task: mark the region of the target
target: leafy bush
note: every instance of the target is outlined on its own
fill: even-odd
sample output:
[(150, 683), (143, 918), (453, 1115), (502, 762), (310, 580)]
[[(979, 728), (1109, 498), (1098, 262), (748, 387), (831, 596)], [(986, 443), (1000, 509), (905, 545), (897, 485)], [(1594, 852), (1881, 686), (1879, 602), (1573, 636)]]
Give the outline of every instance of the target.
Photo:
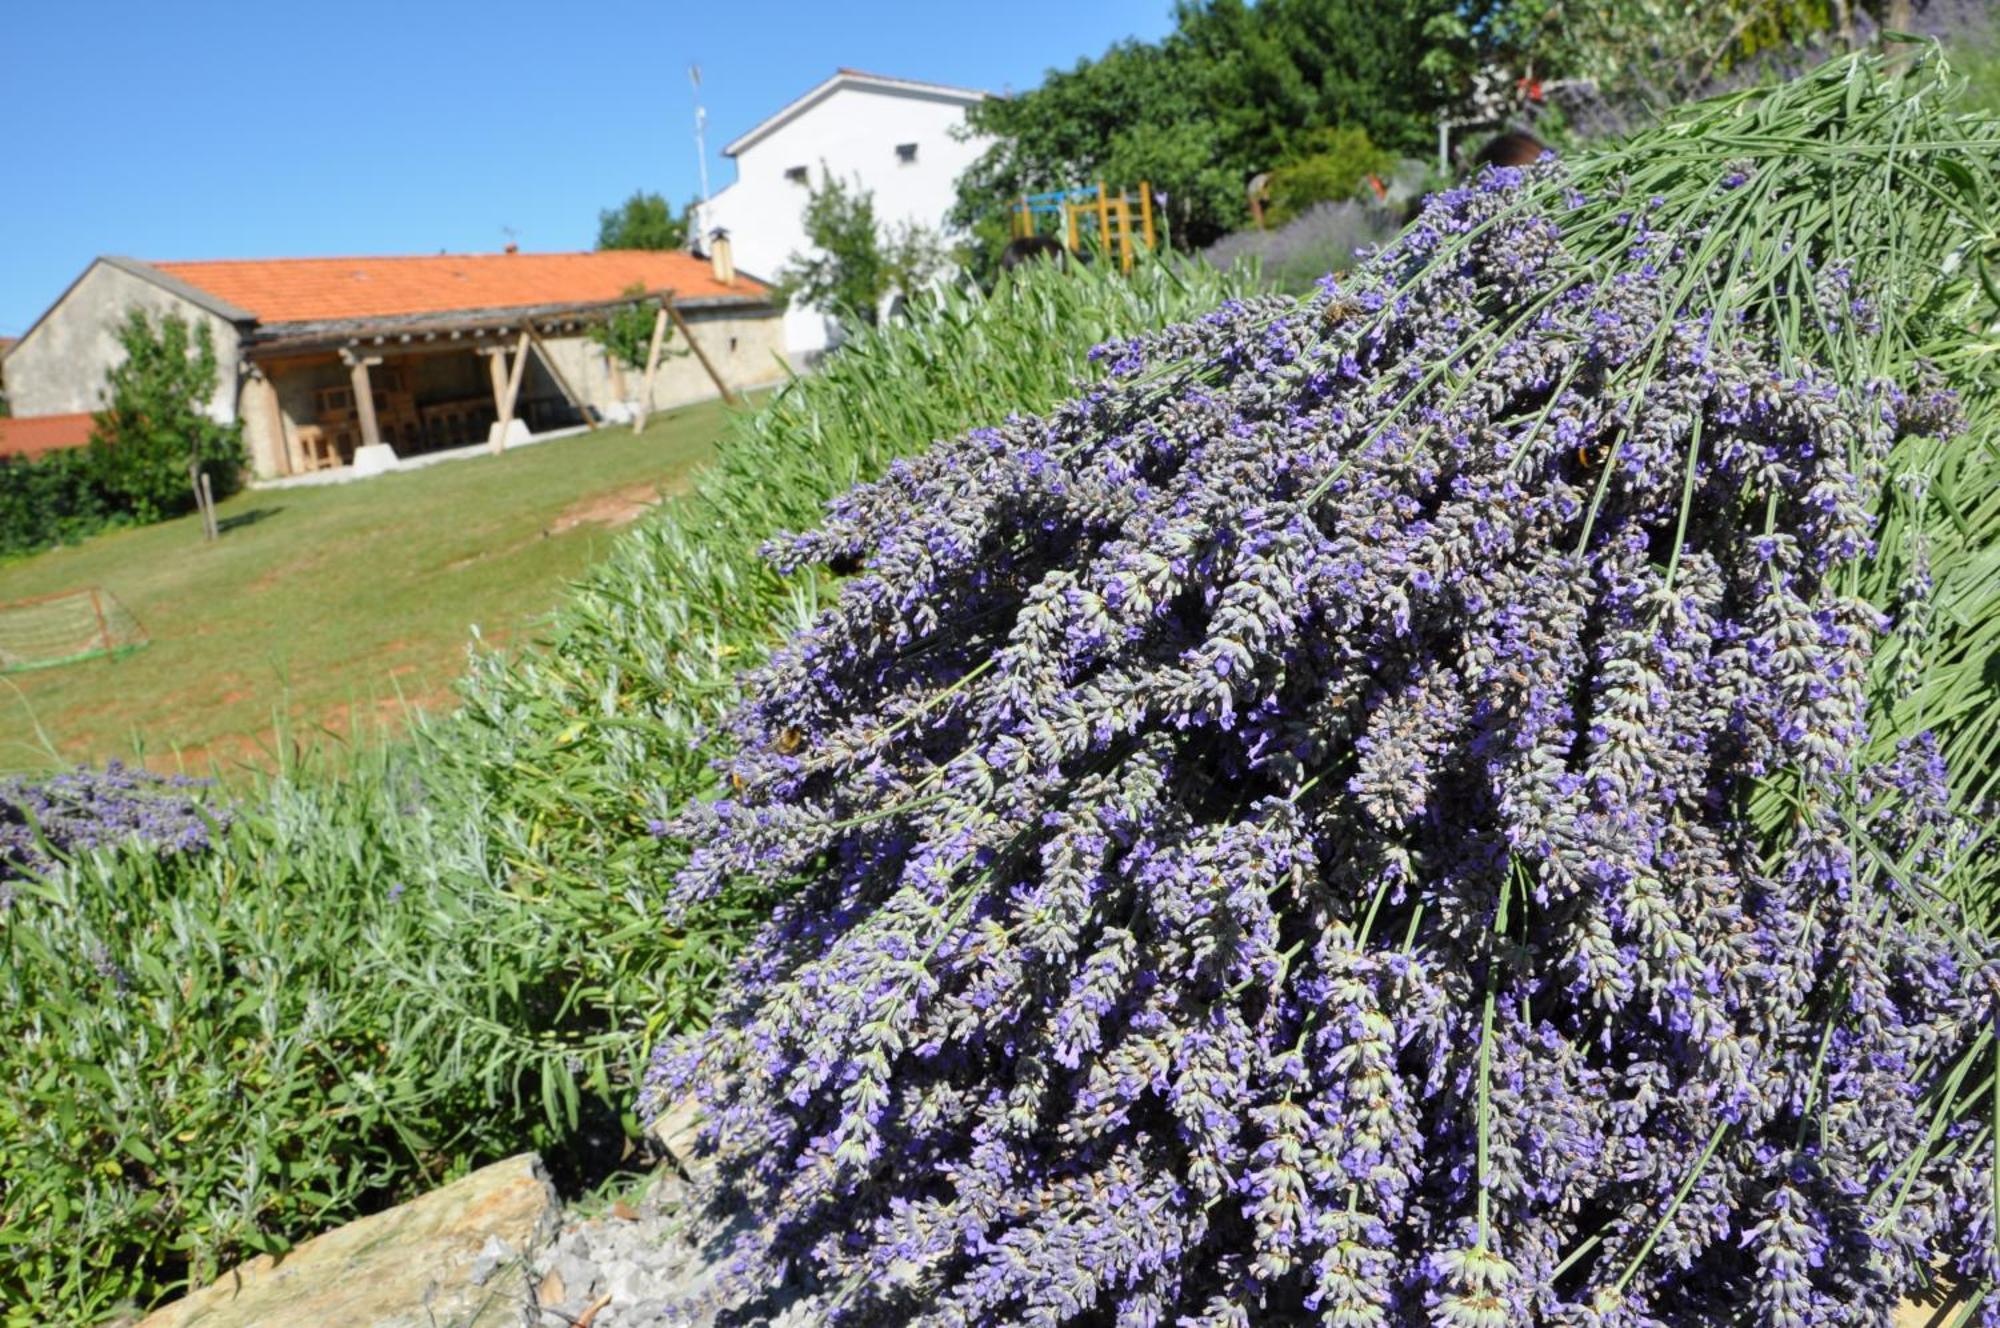
[(809, 250), (792, 255), (777, 281), (784, 295), (836, 315), (845, 327), (873, 326), (891, 294), (910, 296), (930, 289), (950, 266), (941, 236), (924, 225), (906, 222), (884, 229), (875, 214), (872, 191), (837, 178), (823, 168), (821, 180), (808, 196), (803, 216)]
[(630, 531), (552, 624), (550, 648), (512, 661), (481, 655), (467, 685), (465, 713), (426, 725), (409, 745), (358, 755), (340, 778), (296, 767), (243, 797), (215, 852), (167, 857), (107, 846), (41, 881), (19, 882), (0, 946), (0, 1301), (10, 1325), (101, 1318), (123, 1296), (148, 1304), (176, 1286), (518, 1149), (616, 1146), (651, 1041), (704, 1018), (731, 955), (765, 913), (755, 898), (727, 900), (665, 935), (658, 916), (679, 849), (648, 830), (708, 780), (719, 737), (703, 731), (735, 696), (734, 674), (810, 613), (813, 602), (759, 563), (756, 545), (894, 457), (998, 414), (997, 402), (1055, 402), (1089, 369), (1070, 329), (1095, 338), (1160, 325), (1214, 303), (1229, 287), (1211, 273), (1157, 267), (1133, 276), (1029, 272), (994, 297), (954, 291), (897, 326), (864, 333), (758, 411), (741, 415), (695, 493)]
[(204, 407), (218, 386), (219, 364), (207, 323), (191, 326), (180, 314), (164, 314), (156, 327), (143, 310), (133, 308), (117, 334), (125, 357), (107, 372), (108, 406), (96, 414), (89, 454), (97, 482), (115, 507), (144, 524), (195, 509), (190, 468), (206, 474), (218, 499), (238, 488), (246, 462), (239, 423), (223, 425), (209, 417)]
[(32, 553), (59, 544), (74, 543), (122, 520), (112, 501), (98, 483), (97, 472), (88, 453), (78, 448), (51, 452), (33, 459), (16, 456), (0, 457), (0, 557)]
[[(644, 369), (650, 356), (652, 334), (660, 307), (659, 301), (645, 298), (646, 289), (643, 283), (634, 283), (622, 293), (630, 301), (616, 308), (604, 321), (591, 327), (590, 336), (612, 357), (628, 369)], [(665, 330), (662, 341), (662, 355), (678, 357), (690, 354), (686, 349), (670, 349), (673, 331), (670, 324)]]
[[(233, 1261), (351, 1216), (363, 1206), (520, 1147), (533, 1134), (505, 1104), (512, 1084), (466, 1063), (417, 988), (398, 986), (394, 960), (429, 937), (418, 917), (436, 906), (437, 876), (408, 877), (409, 866), (450, 851), (460, 820), (411, 800), (404, 763), (386, 756), (342, 781), (281, 781), (237, 809), (211, 852), (162, 856), (146, 850), (101, 848), (42, 878), (14, 882), (0, 954), (0, 1238), (0, 1300), (7, 1324), (96, 1321), (128, 1298), (147, 1304), (188, 1277), (199, 1284)], [(516, 976), (502, 968), (485, 975), (499, 992)]]
[[(650, 1099), (698, 1091), (721, 1166), (711, 1199), (757, 1218), (736, 1248), (747, 1305), (799, 1269), (833, 1322), (933, 1324), (1878, 1322), (1943, 1268), (2000, 1314), (1993, 1222), (1994, 951), (1946, 901), (2000, 865), (1953, 789), (1990, 780), (1990, 720), (1937, 709), (1896, 733), (1906, 676), (1879, 640), (1927, 652), (1992, 637), (1991, 559), (1958, 627), (1939, 625), (1921, 551), (1872, 543), (1951, 456), (1985, 452), (1920, 351), (1995, 314), (1966, 269), (2000, 176), (1989, 130), (1938, 114), (1938, 80), (1847, 60), (1796, 86), (1706, 109), (1574, 170), (1504, 171), (1438, 198), (1387, 256), (1303, 305), (1260, 299), (1103, 350), (1116, 378), (1045, 416), (972, 431), (832, 503), (818, 530), (774, 545), (781, 567), (860, 571), (747, 685), (722, 798), (686, 814), (682, 905), (745, 886), (789, 892), (711, 1030), (661, 1054)], [(1938, 547), (1992, 545), (1958, 517), (1928, 530)], [(1994, 679), (1957, 700), (1991, 711)]]
[(1385, 176), (1397, 165), (1395, 155), (1375, 146), (1364, 128), (1346, 127), (1311, 131), (1299, 137), (1284, 161), (1270, 174), (1268, 220), (1279, 226), (1307, 212), (1316, 204), (1349, 200), (1363, 188), (1370, 176)]

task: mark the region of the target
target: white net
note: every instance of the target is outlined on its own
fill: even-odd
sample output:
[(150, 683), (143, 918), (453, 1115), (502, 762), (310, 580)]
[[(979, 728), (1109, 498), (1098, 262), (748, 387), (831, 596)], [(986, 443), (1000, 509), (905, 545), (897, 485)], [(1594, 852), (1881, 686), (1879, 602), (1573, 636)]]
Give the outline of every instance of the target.
[(94, 586), (0, 606), (0, 673), (16, 672), (128, 652), (147, 643), (147, 636), (136, 618), (108, 591)]

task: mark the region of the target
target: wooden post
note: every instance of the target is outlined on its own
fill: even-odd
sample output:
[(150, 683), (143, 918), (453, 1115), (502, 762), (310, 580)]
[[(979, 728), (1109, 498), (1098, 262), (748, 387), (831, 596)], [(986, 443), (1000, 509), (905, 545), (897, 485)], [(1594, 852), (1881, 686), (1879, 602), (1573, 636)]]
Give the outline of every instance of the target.
[(1142, 229), (1144, 241), (1149, 251), (1156, 249), (1152, 202), (1152, 193), (1149, 182), (1142, 180), (1139, 187)]
[(1033, 217), (1026, 196), (1020, 198), (1015, 230), (1017, 236), (1024, 238), (1034, 235)]
[(89, 592), (103, 650), (108, 658), (112, 651), (112, 645), (109, 633), (107, 618), (103, 608), (99, 589), (93, 586)]
[(1131, 230), (1132, 226), (1131, 212), (1126, 199), (1122, 195), (1116, 202), (1116, 212), (1118, 219), (1118, 233), (1121, 271), (1128, 274), (1133, 270), (1134, 261)]
[(1111, 240), (1108, 199), (1104, 182), (1100, 180), (1097, 184), (1097, 198), (1096, 205), (1100, 234), (1101, 252), (1107, 262), (1111, 255)]
[(1067, 239), (1067, 249), (1074, 254), (1079, 248), (1079, 236), (1077, 214), (1080, 206), (1066, 199), (1063, 204), (1066, 221)]
[(642, 432), (651, 407), (655, 381), (668, 320), (664, 298), (661, 306), (657, 309), (651, 336), (641, 396), (638, 402), (633, 429), (634, 434)]
[(380, 357), (371, 357), (357, 354), (350, 356), (350, 377), (362, 434), (362, 445), (367, 446), (380, 445), (381, 440), (369, 373), (369, 365), (380, 362)]
[(529, 324), (527, 332), (558, 386), (573, 403), (586, 424), (593, 426), (591, 408), (582, 394), (571, 385), (562, 371), (553, 354)]
[(672, 320), (675, 327), (683, 336), (708, 375), (716, 385), (725, 403), (736, 406), (740, 401), (721, 377), (695, 339), (691, 330), (674, 304), (671, 294), (662, 295), (662, 307)]
[(219, 524), (217, 520), (210, 476), (205, 471), (200, 474), (199, 485), (203, 506), (207, 536), (211, 542), (219, 538)]
[(515, 350), (515, 358), (506, 383), (492, 442), (492, 450), (496, 455), (504, 451), (530, 348), (530, 333), (524, 329), (520, 335)]
[(504, 344), (482, 348), (481, 353), (487, 359), (496, 415), (505, 409), (508, 379), (507, 358), (507, 348)]
[(276, 447), (277, 459), (283, 462), (287, 474), (303, 473), (305, 466), (302, 452), (298, 439), (286, 431), (282, 408), (274, 381), (269, 371), (260, 366), (252, 365), (253, 382), (259, 384), (263, 402), (267, 428), (271, 433)]

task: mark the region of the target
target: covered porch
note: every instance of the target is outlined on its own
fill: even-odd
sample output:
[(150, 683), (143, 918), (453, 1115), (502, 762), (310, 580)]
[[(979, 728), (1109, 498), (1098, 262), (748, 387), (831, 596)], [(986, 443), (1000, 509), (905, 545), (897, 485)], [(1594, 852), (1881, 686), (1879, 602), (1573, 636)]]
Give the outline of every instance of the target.
[(610, 304), (555, 309), (372, 321), (368, 324), (274, 327), (245, 347), (242, 419), (260, 472), (277, 479), (341, 470), (371, 475), (423, 457), (475, 446), (500, 450), (529, 438), (603, 423), (608, 413), (628, 418), (619, 406), (626, 394), (623, 372), (586, 335)]

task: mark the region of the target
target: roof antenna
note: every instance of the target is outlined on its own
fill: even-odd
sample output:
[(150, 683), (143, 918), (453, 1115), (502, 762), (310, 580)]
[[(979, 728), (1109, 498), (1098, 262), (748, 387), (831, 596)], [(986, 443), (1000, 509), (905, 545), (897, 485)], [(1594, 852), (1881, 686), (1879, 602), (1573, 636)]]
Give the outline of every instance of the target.
[(512, 226), (503, 225), (500, 228), (507, 239), (503, 252), (510, 254), (518, 253), (519, 249), (517, 241), (518, 231)]
[(689, 75), (694, 98), (694, 136), (697, 148), (700, 186), (700, 202), (696, 209), (690, 242), (694, 247), (699, 248), (706, 236), (708, 225), (709, 186), (705, 143), (706, 112), (701, 103), (701, 75), (698, 63), (690, 63)]

